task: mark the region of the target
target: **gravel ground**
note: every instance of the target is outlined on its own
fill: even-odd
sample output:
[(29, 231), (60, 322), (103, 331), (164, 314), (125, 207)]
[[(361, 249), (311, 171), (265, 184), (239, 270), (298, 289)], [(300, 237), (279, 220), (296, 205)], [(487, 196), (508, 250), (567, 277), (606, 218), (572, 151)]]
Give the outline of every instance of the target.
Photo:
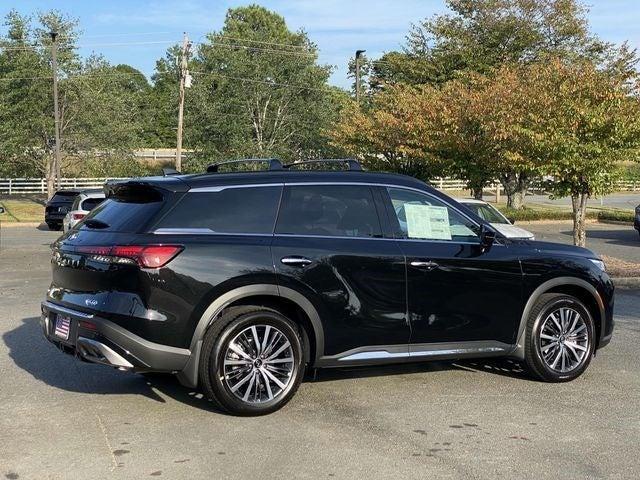
[(583, 479), (588, 478), (637, 479), (640, 471), (640, 290), (619, 290), (616, 300), (616, 330), (611, 344), (597, 355), (585, 375), (568, 384), (544, 384), (529, 380), (517, 364), (509, 361), (441, 362), (370, 369), (322, 371), (317, 381), (306, 381), (290, 404), (276, 414), (258, 418), (235, 418), (217, 412), (200, 394), (184, 388), (168, 377), (146, 378), (95, 365), (83, 364), (61, 353), (43, 339), (38, 325), (39, 303), (50, 281), (48, 245), (57, 234), (22, 228), (4, 229), (0, 263), (0, 478), (16, 479), (233, 478), (337, 478), (456, 478)]

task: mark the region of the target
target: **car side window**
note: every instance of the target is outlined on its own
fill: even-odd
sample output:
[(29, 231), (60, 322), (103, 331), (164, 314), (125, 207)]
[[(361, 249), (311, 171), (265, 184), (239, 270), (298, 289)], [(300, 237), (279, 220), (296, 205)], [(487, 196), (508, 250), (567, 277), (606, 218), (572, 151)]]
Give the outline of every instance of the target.
[(282, 234), (369, 238), (382, 236), (380, 223), (375, 206), (372, 192), (369, 186), (349, 185), (301, 185), (299, 186), (285, 186), (282, 202), (276, 228), (276, 233)]
[(399, 188), (387, 188), (398, 225), (402, 238), (460, 242), (478, 241), (480, 233), (479, 226), (445, 203), (435, 197), (418, 192)]
[(195, 192), (187, 193), (179, 202), (158, 224), (156, 228), (191, 228), (208, 229), (215, 233), (272, 234), (282, 187), (278, 186), (226, 188), (219, 191), (209, 192)]

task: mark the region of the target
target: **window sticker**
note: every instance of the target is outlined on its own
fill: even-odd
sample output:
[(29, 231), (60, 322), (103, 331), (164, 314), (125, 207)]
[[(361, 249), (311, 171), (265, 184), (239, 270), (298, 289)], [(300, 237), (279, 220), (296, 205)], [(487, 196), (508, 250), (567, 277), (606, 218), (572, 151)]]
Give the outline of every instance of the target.
[(419, 238), (441, 240), (452, 240), (447, 207), (443, 207), (427, 205), (407, 204), (404, 205), (407, 222), (408, 238)]

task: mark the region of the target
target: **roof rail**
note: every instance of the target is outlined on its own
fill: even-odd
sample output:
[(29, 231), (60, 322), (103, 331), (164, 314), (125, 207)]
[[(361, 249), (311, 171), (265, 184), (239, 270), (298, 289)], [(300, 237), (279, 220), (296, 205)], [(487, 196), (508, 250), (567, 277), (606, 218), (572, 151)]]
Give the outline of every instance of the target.
[(245, 163), (256, 163), (261, 162), (263, 163), (268, 162), (268, 170), (282, 170), (283, 166), (280, 160), (274, 158), (268, 159), (261, 159), (258, 158), (254, 159), (249, 159), (231, 160), (227, 161), (219, 162), (212, 164), (207, 167), (207, 173), (219, 173), (219, 167), (225, 165)]
[(341, 163), (347, 166), (349, 171), (362, 171), (362, 166), (357, 160), (353, 159), (318, 159), (314, 160), (309, 160), (297, 162), (285, 165), (284, 168), (290, 169), (290, 168), (299, 166), (300, 165), (314, 164), (329, 163)]
[(181, 173), (173, 168), (167, 167), (163, 168), (162, 167), (162, 172), (163, 176), (180, 175)]

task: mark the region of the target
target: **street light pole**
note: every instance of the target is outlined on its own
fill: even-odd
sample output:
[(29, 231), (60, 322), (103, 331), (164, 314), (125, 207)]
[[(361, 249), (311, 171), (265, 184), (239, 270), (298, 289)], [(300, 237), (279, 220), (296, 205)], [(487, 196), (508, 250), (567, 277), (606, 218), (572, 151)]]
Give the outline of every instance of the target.
[(361, 56), (367, 50), (356, 50), (355, 55), (355, 69), (356, 91), (356, 102), (360, 104), (361, 88), (361, 81), (360, 64)]
[(60, 189), (61, 181), (61, 162), (60, 139), (60, 124), (58, 99), (57, 64), (57, 32), (51, 31), (50, 34), (52, 41), (52, 56), (53, 84), (54, 116), (55, 138), (55, 155), (54, 168), (56, 180), (56, 188)]

